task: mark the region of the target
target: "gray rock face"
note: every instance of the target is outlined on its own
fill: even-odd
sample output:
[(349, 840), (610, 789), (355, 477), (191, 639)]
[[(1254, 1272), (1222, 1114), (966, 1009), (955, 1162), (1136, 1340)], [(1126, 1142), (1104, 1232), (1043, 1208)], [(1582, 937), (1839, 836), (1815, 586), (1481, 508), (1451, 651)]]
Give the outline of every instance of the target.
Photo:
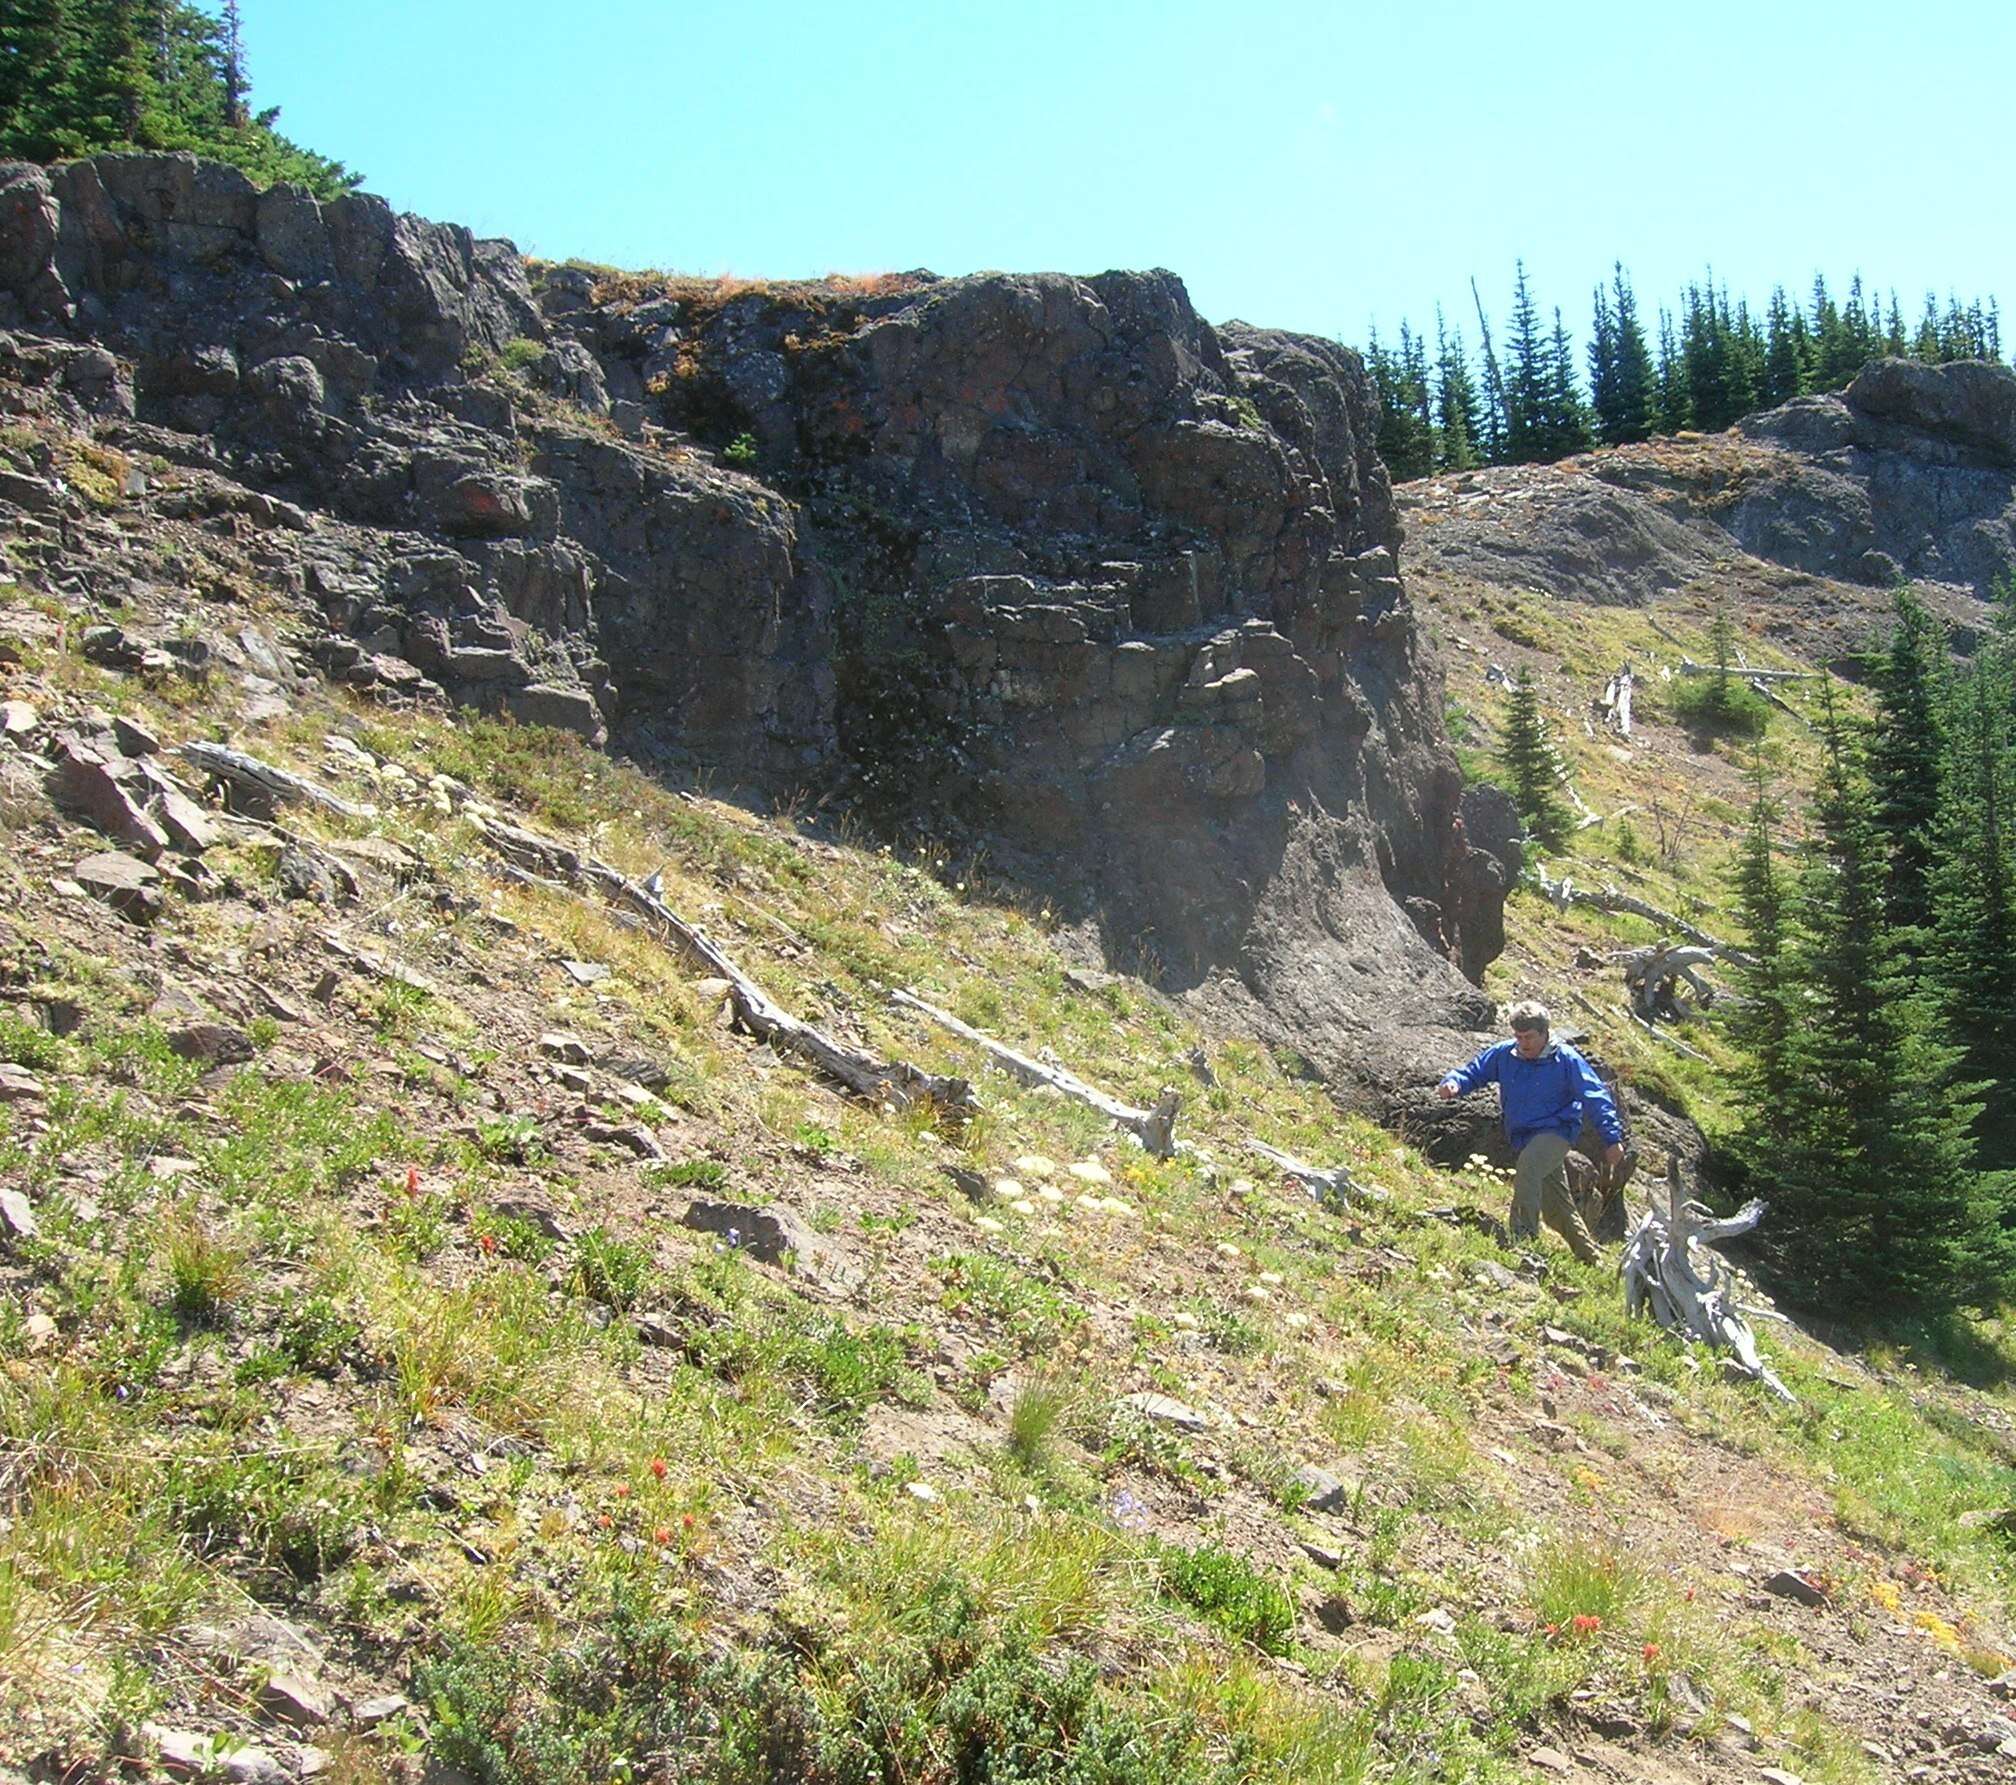
[(1045, 889), (1109, 957), (1327, 1061), (1358, 1062), (1398, 1031), (1466, 1028), (1477, 1000), (1436, 947), (1458, 774), (1442, 731), (1439, 673), (1421, 653), (1395, 558), (1401, 533), (1374, 437), (1375, 397), (1356, 354), (1315, 338), (1203, 321), (1171, 273), (890, 278), (865, 285), (647, 288), (554, 269), (535, 292), (515, 251), (353, 196), (326, 203), (184, 156), (123, 155), (44, 170), (0, 166), (0, 324), (77, 407), (127, 402), (151, 448), (171, 435), (242, 483), (293, 583), (333, 631), (308, 657), (384, 700), (457, 700), (740, 777), (797, 785), (835, 778)]
[(1722, 519), (1739, 543), (1762, 557), (1816, 574), (1887, 587), (1901, 580), (1957, 584), (1984, 598), (2016, 555), (2016, 371), (1984, 361), (1935, 366), (1895, 359), (1873, 362), (1840, 394), (1802, 398), (1739, 425), (1746, 437), (1795, 449), (1778, 476), (1758, 483)]

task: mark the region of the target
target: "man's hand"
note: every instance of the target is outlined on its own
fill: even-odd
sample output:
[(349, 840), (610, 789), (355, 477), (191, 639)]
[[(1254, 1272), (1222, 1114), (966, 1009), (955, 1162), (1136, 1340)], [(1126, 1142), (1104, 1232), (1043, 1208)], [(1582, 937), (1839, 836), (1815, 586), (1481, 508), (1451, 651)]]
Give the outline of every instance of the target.
[(1436, 1087), (1436, 1093), (1442, 1100), (1450, 1100), (1456, 1097), (1457, 1093), (1456, 1087), (1449, 1081), (1445, 1080), (1438, 1083)]
[(1605, 1158), (1610, 1167), (1614, 1168), (1622, 1162), (1625, 1149), (1621, 1142), (1607, 1144), (1605, 1151)]

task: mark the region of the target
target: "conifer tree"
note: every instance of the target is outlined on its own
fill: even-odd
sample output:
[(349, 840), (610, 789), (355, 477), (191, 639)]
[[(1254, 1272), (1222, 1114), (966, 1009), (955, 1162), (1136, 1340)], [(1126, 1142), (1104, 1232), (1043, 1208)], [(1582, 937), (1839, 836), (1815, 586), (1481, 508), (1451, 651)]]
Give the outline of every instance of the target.
[(1982, 1304), (1997, 1294), (2005, 1261), (1989, 1183), (1974, 1169), (1970, 1130), (1981, 1106), (1955, 1078), (1959, 1052), (1940, 1037), (1934, 1009), (1906, 965), (1884, 916), (1882, 839), (1829, 687), (1825, 691), (1822, 732), (1827, 754), (1797, 900), (1797, 939), (1785, 958), (1799, 1001), (1784, 1060), (1785, 1098), (1778, 1110), (1752, 1112), (1775, 1138), (1751, 1164), (1751, 1184), (1772, 1199), (1772, 1215), (1760, 1233), (1784, 1291), (1810, 1305), (1836, 1305), (1862, 1312), (1891, 1308), (1924, 1311)]
[(1648, 439), (1656, 427), (1655, 369), (1638, 314), (1635, 295), (1620, 261), (1613, 263), (1612, 308), (1614, 327), (1612, 414), (1605, 418), (1604, 440), (1608, 443), (1626, 443)]
[(1477, 391), (1470, 375), (1460, 333), (1447, 331), (1439, 304), (1436, 311), (1437, 345), (1435, 386), (1439, 468), (1452, 471), (1468, 470), (1480, 463), (1483, 428)]
[(1803, 316), (1791, 306), (1782, 286), (1774, 288), (1767, 312), (1765, 359), (1760, 384), (1760, 399), (1766, 407), (1775, 407), (1806, 391), (1810, 374), (1809, 339)]
[(1658, 422), (1660, 432), (1675, 433), (1692, 426), (1693, 418), (1688, 393), (1685, 364), (1680, 352), (1671, 315), (1663, 307), (1659, 314), (1659, 348), (1656, 383)]
[(1559, 790), (1567, 778), (1564, 764), (1550, 736), (1530, 672), (1522, 669), (1511, 687), (1499, 759), (1510, 780), (1513, 799), (1530, 834), (1548, 847), (1559, 847), (1569, 834), (1572, 818)]
[(1870, 740), (1869, 767), (1873, 799), (1872, 815), (1884, 853), (1884, 914), (1907, 958), (1917, 960), (1924, 946), (1932, 918), (1928, 880), (1943, 761), (1943, 672), (1948, 648), (1942, 626), (1913, 592), (1901, 588), (1893, 601), (1895, 616), (1886, 651), (1875, 672), (1876, 711)]
[(1592, 333), (1588, 353), (1590, 396), (1597, 432), (1606, 444), (1613, 443), (1618, 380), (1616, 324), (1606, 289), (1600, 283), (1592, 291)]
[(1478, 441), (1485, 462), (1493, 464), (1505, 462), (1508, 455), (1508, 409), (1505, 379), (1495, 349), (1492, 332), (1474, 276), (1470, 285), (1480, 333), (1480, 348), (1485, 375), (1483, 425)]
[(1548, 427), (1553, 368), (1551, 355), (1522, 261), (1516, 263), (1515, 293), (1509, 342), (1509, 367), (1505, 382), (1506, 425), (1505, 454), (1512, 463), (1535, 462), (1549, 456)]
[(1790, 981), (1788, 956), (1792, 940), (1792, 888), (1778, 860), (1776, 832), (1782, 813), (1771, 795), (1761, 753), (1749, 770), (1752, 799), (1734, 881), (1738, 918), (1748, 938), (1748, 961), (1736, 968), (1741, 999), (1732, 1006), (1728, 1029), (1743, 1054), (1737, 1080), (1746, 1112), (1736, 1151), (1746, 1164), (1768, 1158), (1779, 1139), (1778, 1116), (1793, 1092), (1793, 1051), (1799, 1023), (1797, 992)]
[(1589, 412), (1576, 383), (1573, 347), (1558, 306), (1554, 311), (1548, 358), (1544, 417), (1541, 430), (1542, 455), (1549, 460), (1587, 450), (1594, 442)]
[(242, 35), (235, 3), (222, 20), (179, 0), (0, 0), (0, 157), (50, 162), (107, 149), (189, 150), (233, 162), (262, 184), (285, 179), (330, 198), (359, 184), (340, 164), (293, 145), (276, 131), (277, 110), (247, 117)]
[(1987, 1094), (1975, 1127), (1980, 1165), (1989, 1172), (2016, 1173), (2016, 720), (2016, 651), (2005, 636), (1985, 646), (1947, 707), (1945, 760), (1928, 877), (1932, 914), (1929, 973), (1960, 1055), (1961, 1077), (1985, 1084)]
[(1372, 329), (1365, 359), (1380, 397), (1379, 451), (1396, 483), (1428, 475), (1435, 466), (1435, 445), (1424, 362), (1418, 339), (1403, 319), (1399, 352), (1388, 351)]

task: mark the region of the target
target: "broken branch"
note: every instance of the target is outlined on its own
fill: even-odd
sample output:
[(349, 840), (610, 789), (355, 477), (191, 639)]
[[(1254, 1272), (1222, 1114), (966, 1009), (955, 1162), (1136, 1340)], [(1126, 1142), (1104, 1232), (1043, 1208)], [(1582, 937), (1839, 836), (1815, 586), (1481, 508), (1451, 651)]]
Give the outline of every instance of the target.
[(981, 1049), (1023, 1084), (1046, 1085), (1092, 1108), (1131, 1133), (1153, 1157), (1170, 1157), (1180, 1149), (1172, 1133), (1181, 1098), (1174, 1089), (1165, 1089), (1152, 1109), (1144, 1110), (1124, 1104), (1062, 1068), (1047, 1065), (989, 1037), (954, 1016), (900, 988), (890, 994), (892, 1003), (916, 1012)]
[(377, 814), (370, 808), (347, 801), (305, 778), (225, 746), (192, 739), (177, 746), (181, 755), (237, 795), (252, 797), (256, 816), (264, 816), (280, 804), (305, 803), (350, 819), (369, 819)]
[(1385, 1191), (1359, 1183), (1344, 1165), (1326, 1169), (1311, 1166), (1252, 1137), (1248, 1137), (1247, 1144), (1250, 1149), (1271, 1161), (1287, 1176), (1302, 1184), (1321, 1206), (1339, 1209), (1349, 1208), (1348, 1197), (1354, 1195), (1370, 1200), (1387, 1200)]

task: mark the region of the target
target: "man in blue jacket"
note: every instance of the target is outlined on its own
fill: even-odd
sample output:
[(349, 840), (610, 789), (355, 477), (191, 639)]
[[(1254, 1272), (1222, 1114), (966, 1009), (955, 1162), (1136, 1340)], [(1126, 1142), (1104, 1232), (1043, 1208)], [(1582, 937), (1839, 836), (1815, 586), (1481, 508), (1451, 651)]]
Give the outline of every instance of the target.
[(1544, 1005), (1529, 1000), (1515, 1004), (1508, 1015), (1514, 1038), (1488, 1047), (1436, 1086), (1443, 1099), (1465, 1095), (1492, 1081), (1499, 1085), (1505, 1130), (1517, 1160), (1509, 1226), (1515, 1239), (1537, 1237), (1542, 1214), (1583, 1262), (1600, 1262), (1601, 1253), (1575, 1205), (1566, 1181), (1565, 1160), (1588, 1115), (1604, 1138), (1608, 1163), (1614, 1168), (1623, 1156), (1623, 1127), (1612, 1095), (1585, 1059), (1568, 1044), (1551, 1042), (1551, 1018)]

